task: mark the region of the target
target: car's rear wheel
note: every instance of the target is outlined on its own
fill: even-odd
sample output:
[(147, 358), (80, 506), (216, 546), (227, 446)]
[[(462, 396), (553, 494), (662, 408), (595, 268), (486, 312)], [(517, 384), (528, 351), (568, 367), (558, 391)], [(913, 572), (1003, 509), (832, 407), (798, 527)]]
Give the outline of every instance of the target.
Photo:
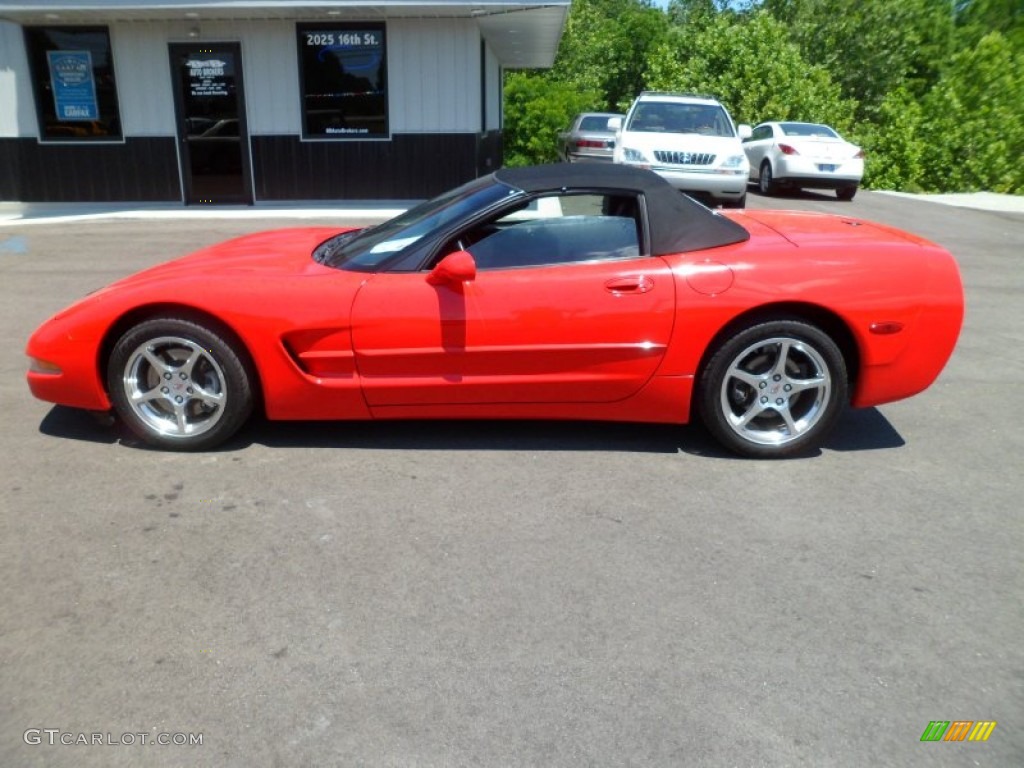
[(852, 185), (850, 186), (842, 187), (836, 190), (836, 195), (839, 200), (848, 201), (853, 201), (858, 189), (857, 185)]
[(848, 397), (847, 369), (842, 353), (834, 341), (816, 326), (798, 320), (773, 320), (748, 327), (725, 341), (715, 350), (703, 370), (698, 382), (697, 403), (703, 421), (713, 435), (727, 448), (742, 455), (763, 458), (784, 458), (816, 448), (839, 419)]
[(774, 179), (771, 164), (766, 160), (762, 162), (759, 170), (758, 187), (759, 192), (763, 195), (768, 196), (774, 195), (778, 190), (778, 186)]
[(241, 356), (224, 334), (184, 318), (168, 317), (147, 320), (127, 331), (114, 345), (107, 368), (107, 384), (111, 400), (117, 413), (130, 429), (146, 442), (161, 448), (176, 450), (204, 450), (224, 442), (240, 428), (253, 410), (253, 397), (250, 376)]

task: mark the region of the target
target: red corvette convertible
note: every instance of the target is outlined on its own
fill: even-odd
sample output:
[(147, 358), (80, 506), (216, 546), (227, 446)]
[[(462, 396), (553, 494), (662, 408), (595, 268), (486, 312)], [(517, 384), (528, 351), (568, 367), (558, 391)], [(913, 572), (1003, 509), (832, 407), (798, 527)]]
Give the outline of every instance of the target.
[(681, 195), (654, 173), (615, 165), (559, 165), (500, 170), (435, 198), (381, 225), (359, 230), (300, 228), (244, 236), (129, 277), (88, 296), (44, 323), (27, 342), (29, 388), (42, 400), (90, 410), (114, 410), (139, 437), (160, 448), (208, 450), (232, 436), (258, 407), (272, 420), (458, 419), (575, 419), (684, 423), (699, 416), (721, 444), (746, 456), (781, 458), (818, 445), (848, 404), (869, 406), (911, 396), (932, 384), (951, 355), (961, 327), (964, 299), (957, 265), (948, 251), (908, 233), (848, 217), (788, 212), (713, 212)]

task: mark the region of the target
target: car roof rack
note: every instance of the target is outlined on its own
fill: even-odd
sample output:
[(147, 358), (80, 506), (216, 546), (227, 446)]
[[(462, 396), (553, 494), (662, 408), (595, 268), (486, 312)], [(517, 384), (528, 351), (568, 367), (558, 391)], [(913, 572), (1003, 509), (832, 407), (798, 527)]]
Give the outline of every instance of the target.
[(714, 95), (680, 92), (658, 91), (642, 91), (638, 96), (666, 96), (701, 99), (716, 101), (720, 100)]
[(692, 98), (719, 101), (717, 97), (712, 95), (686, 92), (660, 91), (643, 91), (638, 95), (643, 96), (664, 96), (686, 98)]

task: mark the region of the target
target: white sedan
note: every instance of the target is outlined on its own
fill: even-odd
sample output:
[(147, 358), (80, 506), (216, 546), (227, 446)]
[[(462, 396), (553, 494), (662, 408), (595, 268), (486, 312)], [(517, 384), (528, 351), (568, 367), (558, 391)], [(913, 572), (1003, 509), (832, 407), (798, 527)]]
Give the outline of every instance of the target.
[(766, 122), (755, 127), (750, 137), (744, 140), (743, 146), (750, 165), (750, 180), (757, 182), (759, 190), (763, 195), (771, 195), (783, 188), (797, 189), (802, 188), (833, 189), (840, 200), (852, 200), (862, 179), (864, 166), (864, 151), (859, 147), (846, 141), (833, 129), (826, 125), (800, 122)]

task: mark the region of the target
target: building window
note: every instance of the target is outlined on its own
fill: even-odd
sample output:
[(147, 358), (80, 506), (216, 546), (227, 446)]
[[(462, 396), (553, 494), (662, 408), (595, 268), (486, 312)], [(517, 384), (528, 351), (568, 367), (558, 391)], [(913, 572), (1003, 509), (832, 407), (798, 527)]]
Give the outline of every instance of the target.
[(35, 97), (40, 136), (43, 141), (120, 141), (122, 137), (117, 94), (109, 33), (106, 27), (26, 27), (24, 31)]
[(349, 24), (315, 25), (301, 24), (297, 26), (302, 106), (303, 137), (307, 139), (363, 139), (388, 137), (387, 72), (384, 23), (353, 23)]

